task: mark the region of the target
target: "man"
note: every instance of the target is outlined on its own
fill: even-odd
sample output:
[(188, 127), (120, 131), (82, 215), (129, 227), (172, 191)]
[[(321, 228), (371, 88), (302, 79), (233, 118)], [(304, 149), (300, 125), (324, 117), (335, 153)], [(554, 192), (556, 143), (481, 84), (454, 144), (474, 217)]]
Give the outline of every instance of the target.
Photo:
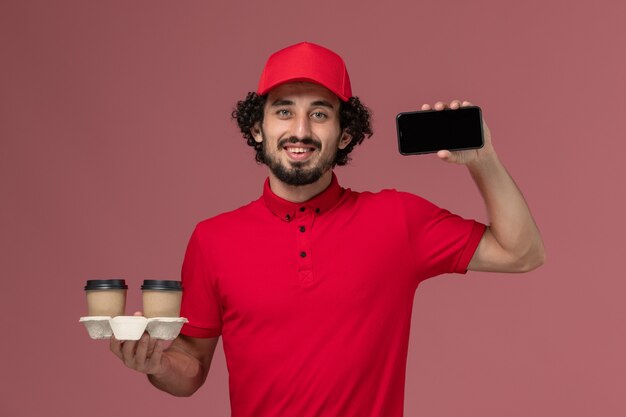
[[(393, 190), (358, 193), (340, 187), (332, 169), (347, 162), (351, 149), (371, 133), (368, 111), (352, 93), (344, 61), (332, 51), (310, 43), (300, 43), (277, 52), (268, 59), (257, 92), (248, 94), (233, 113), (247, 142), (256, 149), (256, 159), (270, 167), (262, 197), (246, 206), (199, 223), (190, 239), (182, 271), (184, 291), (181, 315), (190, 319), (169, 349), (145, 334), (139, 342), (111, 340), (111, 350), (130, 367), (144, 373), (155, 387), (181, 397), (193, 394), (205, 381), (218, 338), (221, 334), (229, 372), (232, 416), (401, 416), (412, 304), (415, 290), (422, 280), (444, 273), (476, 271), (524, 272), (542, 265), (545, 257), (541, 237), (519, 190), (501, 164), (492, 145), (489, 129), (484, 125), (485, 143), (483, 149), (458, 152), (439, 151), (441, 160), (466, 165), (486, 203), (491, 226), (458, 217), (414, 195)], [(449, 104), (435, 103), (435, 110), (471, 105), (457, 100)]]

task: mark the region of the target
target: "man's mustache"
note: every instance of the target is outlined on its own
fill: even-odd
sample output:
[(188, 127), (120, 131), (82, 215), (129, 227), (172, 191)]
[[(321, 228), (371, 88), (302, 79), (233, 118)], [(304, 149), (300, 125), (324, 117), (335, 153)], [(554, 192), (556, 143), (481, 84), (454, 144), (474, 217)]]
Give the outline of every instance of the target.
[(285, 145), (290, 143), (293, 144), (299, 143), (300, 144), (313, 146), (318, 150), (322, 149), (321, 148), (321, 142), (309, 137), (303, 138), (291, 137), (287, 138), (283, 139), (278, 142), (278, 149), (282, 149)]

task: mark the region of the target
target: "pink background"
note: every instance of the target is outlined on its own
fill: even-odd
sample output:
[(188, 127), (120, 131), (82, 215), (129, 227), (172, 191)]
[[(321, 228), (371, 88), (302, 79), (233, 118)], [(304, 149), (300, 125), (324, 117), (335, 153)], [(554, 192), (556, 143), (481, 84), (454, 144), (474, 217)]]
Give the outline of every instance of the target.
[(376, 135), (355, 151), (353, 165), (336, 170), (342, 184), (360, 191), (392, 187), (417, 193), (458, 213), (485, 221), (483, 204), (465, 168), (442, 164), (434, 156), (404, 157), (397, 153), (393, 116), (439, 100), (467, 99), (481, 106), (502, 160), (523, 190), (543, 234), (549, 255), (545, 267), (525, 275), (474, 273), (464, 276), (444, 276), (424, 282), (416, 293), (406, 389), (406, 415), (438, 417), (626, 416), (626, 280), (619, 266), (625, 255), (626, 209), (624, 159), (626, 3), (579, 1), (407, 1), (401, 2), (339, 1), (295, 2), (43, 1), (3, 1), (0, 5), (0, 137), (1, 385), (0, 416), (149, 416), (228, 416), (227, 370), (220, 344), (207, 382), (193, 398), (177, 399), (153, 389), (141, 375), (128, 370), (108, 350), (108, 343), (90, 340), (77, 319), (87, 312), (82, 288), (86, 279), (122, 277), (130, 284), (127, 313), (140, 308), (139, 285), (144, 278), (177, 279), (188, 237), (197, 221), (257, 199), (266, 175), (228, 117), (234, 103), (255, 87), (267, 55), (280, 47), (306, 39), (337, 50), (348, 63), (355, 93), (374, 110)]

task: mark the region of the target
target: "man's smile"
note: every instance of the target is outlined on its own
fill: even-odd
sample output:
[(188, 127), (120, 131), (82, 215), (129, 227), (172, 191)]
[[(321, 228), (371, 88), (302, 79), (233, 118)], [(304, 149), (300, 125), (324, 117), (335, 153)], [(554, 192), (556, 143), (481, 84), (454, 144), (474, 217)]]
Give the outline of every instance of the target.
[(294, 144), (289, 144), (283, 147), (283, 148), (290, 159), (298, 161), (302, 161), (307, 159), (311, 157), (316, 149), (316, 147), (310, 145)]

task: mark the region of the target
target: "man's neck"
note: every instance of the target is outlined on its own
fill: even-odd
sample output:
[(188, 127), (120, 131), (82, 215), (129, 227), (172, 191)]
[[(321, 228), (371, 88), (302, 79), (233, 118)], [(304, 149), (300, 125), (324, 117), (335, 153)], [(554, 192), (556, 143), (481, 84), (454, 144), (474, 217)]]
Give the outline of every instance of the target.
[(270, 172), (269, 179), (270, 188), (274, 194), (290, 202), (299, 203), (309, 200), (324, 191), (330, 184), (332, 180), (332, 170), (329, 170), (324, 173), (320, 179), (314, 183), (301, 186), (295, 186), (289, 185), (281, 181)]

